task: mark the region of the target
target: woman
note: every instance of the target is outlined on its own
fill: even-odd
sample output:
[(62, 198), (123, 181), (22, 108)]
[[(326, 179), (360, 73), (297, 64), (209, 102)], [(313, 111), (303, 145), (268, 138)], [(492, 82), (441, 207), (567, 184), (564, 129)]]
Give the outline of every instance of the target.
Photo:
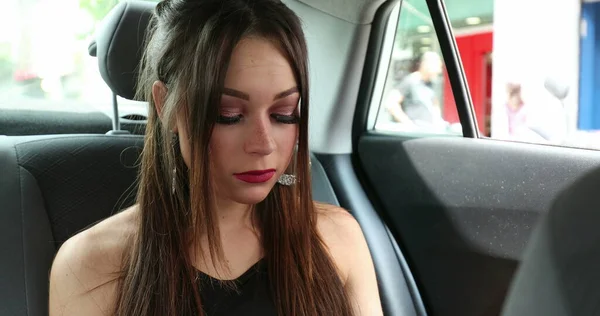
[(365, 240), (356, 221), (345, 210), (312, 202), (309, 163), (307, 122), (309, 106), (307, 49), (299, 18), (278, 0), (168, 0), (158, 4), (151, 22), (140, 75), (139, 92), (151, 105), (141, 166), (137, 204), (73, 237), (61, 247), (52, 266), (49, 315), (382, 315), (373, 266)]

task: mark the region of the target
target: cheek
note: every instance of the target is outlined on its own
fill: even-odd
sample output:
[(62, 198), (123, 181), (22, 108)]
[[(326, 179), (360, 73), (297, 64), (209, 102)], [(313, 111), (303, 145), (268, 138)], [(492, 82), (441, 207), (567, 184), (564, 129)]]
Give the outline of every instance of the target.
[(291, 125), (293, 126), (288, 126), (279, 131), (275, 134), (276, 140), (278, 144), (278, 148), (280, 149), (281, 153), (287, 157), (291, 157), (293, 153), (295, 146), (297, 142), (298, 129), (297, 125)]
[(223, 165), (234, 160), (232, 157), (236, 157), (239, 156), (239, 150), (242, 145), (235, 141), (239, 138), (233, 133), (224, 130), (217, 125), (213, 130), (209, 146), (210, 154), (211, 164), (221, 170)]

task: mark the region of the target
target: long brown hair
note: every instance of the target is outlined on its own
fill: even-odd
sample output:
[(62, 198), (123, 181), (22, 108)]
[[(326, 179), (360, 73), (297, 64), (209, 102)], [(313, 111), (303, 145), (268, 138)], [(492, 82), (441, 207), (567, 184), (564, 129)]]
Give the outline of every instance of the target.
[[(214, 193), (211, 189), (209, 144), (212, 130), (216, 120), (226, 72), (233, 49), (242, 38), (252, 36), (272, 40), (287, 58), (294, 73), (300, 94), (298, 149), (294, 161), (297, 184), (289, 187), (276, 185), (264, 201), (254, 207), (254, 222), (259, 231), (268, 271), (271, 294), (280, 315), (352, 315), (351, 306), (338, 270), (317, 230), (317, 213), (312, 199), (308, 144), (309, 93), (307, 48), (299, 18), (279, 0), (167, 0), (159, 3), (150, 22), (138, 85), (138, 97), (149, 102), (149, 114), (139, 180), (138, 202), (141, 210), (139, 229), (124, 257), (117, 293), (116, 315), (203, 315), (202, 304), (195, 278), (197, 272), (192, 264), (188, 245), (198, 236), (208, 236), (208, 262), (225, 262), (215, 213), (211, 207)], [(191, 145), (191, 169), (187, 169), (172, 134), (176, 113), (185, 117)], [(150, 86), (157, 80), (163, 81), (168, 89), (160, 119), (155, 108)], [(175, 173), (175, 191), (171, 190)]]

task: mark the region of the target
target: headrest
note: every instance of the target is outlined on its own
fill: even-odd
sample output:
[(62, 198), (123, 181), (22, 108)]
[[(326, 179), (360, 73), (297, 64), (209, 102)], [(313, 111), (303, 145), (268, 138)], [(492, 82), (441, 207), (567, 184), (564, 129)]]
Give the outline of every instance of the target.
[(95, 34), (95, 38), (88, 47), (89, 55), (97, 57), (100, 72), (103, 79), (114, 93), (124, 98), (133, 100), (135, 95), (138, 73), (138, 67), (141, 60), (146, 30), (156, 2), (144, 1), (124, 1), (115, 6), (102, 21)]

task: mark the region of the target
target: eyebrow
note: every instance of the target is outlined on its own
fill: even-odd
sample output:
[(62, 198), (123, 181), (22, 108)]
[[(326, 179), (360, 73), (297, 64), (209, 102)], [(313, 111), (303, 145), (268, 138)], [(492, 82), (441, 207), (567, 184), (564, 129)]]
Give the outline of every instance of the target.
[[(249, 101), (250, 98), (248, 94), (234, 89), (228, 88), (224, 88), (223, 90), (223, 94)], [(299, 92), (299, 91), (297, 87), (293, 87), (291, 88), (276, 94), (273, 100), (278, 100), (286, 97), (292, 94)]]
[(297, 87), (293, 87), (291, 88), (286, 90), (275, 95), (274, 100), (274, 101), (277, 100), (284, 98), (292, 94), (299, 92)]

